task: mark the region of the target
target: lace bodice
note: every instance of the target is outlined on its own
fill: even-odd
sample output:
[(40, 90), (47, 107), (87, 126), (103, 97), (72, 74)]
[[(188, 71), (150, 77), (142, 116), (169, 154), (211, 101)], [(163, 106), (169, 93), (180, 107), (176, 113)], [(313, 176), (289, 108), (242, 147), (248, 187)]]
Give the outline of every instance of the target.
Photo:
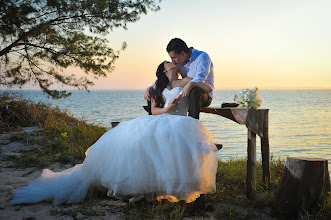
[[(169, 91), (166, 87), (163, 91), (163, 98), (165, 102), (165, 106), (163, 107), (167, 107), (170, 100), (174, 98), (179, 94), (181, 94), (181, 93), (183, 89), (182, 87), (176, 87), (170, 90)], [(176, 112), (170, 114), (173, 114), (187, 116), (188, 108), (189, 105), (188, 98), (187, 96), (184, 96), (180, 99)]]

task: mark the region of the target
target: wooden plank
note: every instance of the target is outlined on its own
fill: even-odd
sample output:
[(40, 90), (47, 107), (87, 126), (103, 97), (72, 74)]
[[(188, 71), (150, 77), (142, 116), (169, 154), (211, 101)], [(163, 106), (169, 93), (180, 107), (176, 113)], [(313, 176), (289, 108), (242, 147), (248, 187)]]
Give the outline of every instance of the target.
[(261, 139), (261, 148), (262, 162), (263, 178), (263, 182), (266, 190), (267, 189), (268, 189), (270, 185), (270, 179), (271, 181), (270, 172), (270, 157), (269, 138), (269, 113), (267, 109), (264, 114), (263, 127), (263, 135)]
[(248, 137), (247, 156), (248, 154), (247, 163), (247, 192), (246, 190), (247, 198), (249, 199), (253, 198), (256, 190), (256, 134), (253, 132), (248, 130)]
[(264, 119), (265, 112), (267, 112), (266, 109), (258, 110), (252, 109), (248, 109), (248, 115), (245, 125), (246, 123), (246, 127), (251, 131), (252, 131), (258, 135), (258, 136), (263, 137)]
[(268, 114), (268, 109), (258, 109), (260, 110), (241, 108), (223, 108), (207, 107), (201, 109), (201, 112), (215, 114), (229, 119), (237, 123), (241, 124), (245, 124), (246, 126), (249, 130), (254, 132), (261, 137), (263, 137), (263, 133), (264, 123), (265, 114)]
[(207, 107), (201, 109), (201, 112), (214, 114), (222, 116), (231, 120), (237, 123), (241, 124), (245, 124), (246, 122), (247, 117), (248, 113), (247, 109), (241, 108), (217, 108)]

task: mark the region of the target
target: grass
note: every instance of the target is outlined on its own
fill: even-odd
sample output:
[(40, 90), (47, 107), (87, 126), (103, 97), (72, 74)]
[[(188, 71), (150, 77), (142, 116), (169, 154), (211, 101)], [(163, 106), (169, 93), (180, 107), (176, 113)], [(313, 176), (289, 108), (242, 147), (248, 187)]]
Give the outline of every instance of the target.
[[(264, 207), (270, 207), (275, 195), (282, 176), (285, 162), (283, 159), (271, 157), (270, 167), (271, 171), (271, 183), (267, 186), (263, 184), (261, 161), (257, 162), (257, 180), (256, 187), (257, 195), (263, 195), (258, 199), (249, 200), (245, 199), (246, 181), (246, 158), (231, 158), (227, 160), (219, 160), (216, 181), (216, 192), (209, 194), (206, 199), (208, 204), (214, 205), (216, 209), (212, 214), (199, 210), (194, 203), (186, 204), (182, 202), (172, 203), (165, 201), (159, 202), (155, 201), (149, 202), (142, 200), (134, 204), (127, 204), (119, 208), (100, 204), (100, 195), (91, 189), (84, 201), (77, 206), (64, 205), (51, 210), (52, 215), (68, 215), (75, 217), (79, 213), (87, 217), (92, 216), (102, 216), (109, 212), (121, 212), (121, 219), (181, 219), (187, 217), (197, 219), (239, 219), (243, 214), (238, 207), (251, 208), (260, 212), (249, 213), (246, 218), (263, 219)], [(18, 134), (12, 137), (12, 141), (22, 141), (36, 146), (31, 149), (20, 152), (25, 156), (19, 157), (11, 156), (6, 159), (13, 161), (16, 167), (23, 168), (33, 167), (44, 168), (55, 162), (76, 164), (84, 159), (84, 152), (108, 129), (97, 125), (90, 124), (83, 120), (77, 119), (68, 113), (41, 103), (36, 103), (3, 93), (0, 97), (0, 132), (19, 130)], [(304, 212), (292, 219), (331, 219), (331, 196), (330, 194), (310, 210)], [(35, 126), (40, 128), (41, 130), (32, 134), (25, 133), (22, 127)], [(283, 216), (273, 216), (281, 219)]]
[[(0, 132), (16, 130), (22, 131), (11, 138), (14, 140), (22, 140), (28, 144), (35, 144), (35, 149), (24, 152), (25, 157), (12, 157), (8, 159), (14, 162), (18, 167), (22, 168), (34, 166), (42, 168), (53, 162), (70, 163), (76, 164), (84, 159), (86, 150), (103, 134), (107, 131), (107, 128), (101, 126), (90, 124), (83, 120), (77, 119), (65, 111), (62, 111), (58, 108), (53, 108), (48, 105), (41, 103), (37, 103), (4, 93), (0, 95)], [(32, 134), (25, 133), (21, 128), (35, 126), (41, 128), (40, 132), (36, 132)]]

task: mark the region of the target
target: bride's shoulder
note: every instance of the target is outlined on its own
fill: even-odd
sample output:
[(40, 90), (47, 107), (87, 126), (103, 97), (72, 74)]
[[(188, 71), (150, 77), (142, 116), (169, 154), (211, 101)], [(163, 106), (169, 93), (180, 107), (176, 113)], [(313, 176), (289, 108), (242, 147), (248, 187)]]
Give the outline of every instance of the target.
[(183, 90), (183, 87), (179, 86), (177, 87), (175, 87), (173, 88), (180, 91)]
[(174, 88), (177, 87), (181, 87), (182, 86), (180, 82), (182, 81), (179, 80), (177, 80), (172, 83)]
[(170, 89), (169, 88), (165, 88), (163, 91), (163, 93), (166, 92), (174, 92), (174, 91), (178, 92), (179, 90), (179, 92), (183, 90), (183, 87), (174, 87)]

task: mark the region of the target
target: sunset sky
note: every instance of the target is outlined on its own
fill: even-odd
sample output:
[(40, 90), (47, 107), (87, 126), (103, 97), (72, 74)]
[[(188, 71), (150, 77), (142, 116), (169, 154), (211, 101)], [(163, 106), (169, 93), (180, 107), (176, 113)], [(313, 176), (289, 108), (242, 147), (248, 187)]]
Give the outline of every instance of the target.
[(113, 49), (119, 49), (123, 41), (127, 42), (128, 48), (120, 54), (120, 58), (115, 64), (115, 70), (106, 77), (94, 81), (96, 85), (90, 89), (144, 89), (155, 81), (155, 72), (159, 62), (170, 59), (165, 49), (170, 39), (177, 37), (182, 38), (188, 45), (207, 52), (210, 56), (215, 66), (215, 89), (234, 89), (258, 87), (262, 89), (283, 88), (326, 88), (331, 89), (331, 0), (325, 0), (176, 0), (163, 0), (160, 5), (161, 10), (157, 12), (150, 12), (142, 17), (139, 21), (128, 25), (128, 30), (116, 29), (107, 36)]

